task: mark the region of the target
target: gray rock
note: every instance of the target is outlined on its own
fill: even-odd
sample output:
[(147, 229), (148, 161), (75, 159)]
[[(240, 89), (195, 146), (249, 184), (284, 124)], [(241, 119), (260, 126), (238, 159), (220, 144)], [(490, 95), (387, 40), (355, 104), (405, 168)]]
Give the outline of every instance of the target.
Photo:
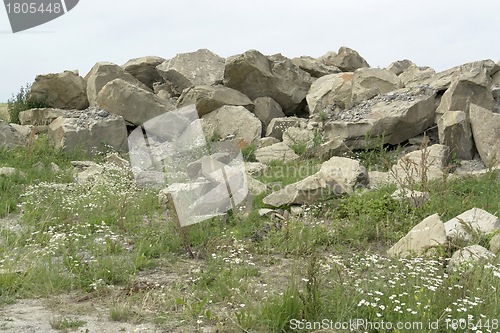
[(250, 111), (253, 111), (254, 105), (250, 99), (239, 91), (223, 86), (192, 86), (192, 87), (185, 89), (177, 101), (176, 107), (180, 108), (188, 105), (195, 104), (199, 117), (211, 112), (225, 105), (242, 106), (246, 108)]
[(262, 123), (263, 133), (265, 135), (268, 126), (272, 120), (272, 119), (286, 117), (280, 105), (276, 101), (269, 97), (260, 97), (253, 100), (254, 108), (254, 113), (259, 119)]
[[(459, 238), (467, 240), (470, 240), (472, 236), (467, 229), (470, 227), (481, 235), (486, 235), (492, 233), (500, 228), (500, 220), (495, 216), (482, 209), (477, 208), (473, 208), (465, 212), (448, 221), (444, 224), (446, 231), (447, 237), (452, 238)], [(464, 222), (466, 226), (463, 225)]]
[(414, 253), (418, 255), (425, 254), (428, 249), (434, 246), (445, 245), (447, 240), (444, 225), (437, 213), (428, 217), (411, 229), (409, 233), (401, 239), (387, 251), (388, 256), (399, 256), (403, 257)]
[(121, 79), (116, 79), (109, 82), (102, 88), (97, 97), (97, 103), (108, 112), (122, 116), (126, 121), (138, 126), (155, 117), (167, 112), (176, 109), (172, 105), (161, 99), (153, 93), (123, 80)]
[(313, 77), (318, 78), (327, 75), (331, 74), (340, 73), (341, 71), (340, 69), (332, 65), (318, 59), (312, 57), (306, 56), (301, 56), (301, 57), (291, 59), (292, 63), (296, 65), (296, 66), (310, 74)]
[(355, 71), (352, 80), (352, 105), (362, 101), (370, 99), (380, 94), (383, 94), (402, 88), (402, 84), (397, 75), (388, 70), (375, 68), (360, 68)]
[(344, 72), (353, 72), (357, 69), (365, 67), (370, 67), (366, 60), (360, 56), (358, 52), (352, 49), (342, 46), (339, 50), (336, 56), (332, 60), (334, 65)]
[(270, 123), (267, 127), (266, 133), (266, 137), (273, 137), (281, 141), (283, 138), (283, 133), (287, 128), (295, 126), (304, 121), (305, 120), (295, 117), (285, 117), (283, 118), (273, 118)]
[(281, 141), (273, 137), (265, 137), (260, 139), (258, 147), (261, 148), (261, 147), (265, 147), (270, 146), (276, 143), (280, 142)]
[(346, 146), (344, 142), (338, 139), (333, 139), (314, 147), (308, 149), (304, 154), (303, 158), (314, 158), (322, 160), (327, 160), (334, 156), (342, 156), (351, 150)]
[(93, 108), (80, 111), (75, 110), (70, 112), (64, 117), (60, 117), (53, 121), (49, 126), (48, 134), (50, 143), (64, 151), (71, 151), (76, 149), (90, 152), (107, 150), (105, 144), (109, 145), (120, 151), (125, 152), (128, 150), (127, 145), (127, 131), (124, 119), (120, 116), (116, 115), (111, 115), (105, 118), (99, 117), (97, 113), (99, 109)]
[[(498, 166), (500, 166), (500, 114), (496, 114), (489, 110), (471, 103), (470, 110), (470, 121), (475, 144), (481, 158), (486, 165), (491, 164)], [(492, 159), (496, 156), (496, 160)]]
[(313, 80), (310, 75), (293, 64), (288, 58), (278, 55), (267, 57), (255, 50), (251, 50), (244, 53), (227, 58), (224, 74), (224, 84), (228, 87), (235, 89), (243, 93), (253, 100), (259, 97), (270, 97), (279, 103), (286, 115), (293, 115), (302, 111), (306, 103), (305, 98), (311, 84)]
[(128, 61), (128, 62), (121, 66), (125, 71), (131, 74), (138, 80), (148, 87), (153, 90), (155, 82), (162, 82), (163, 78), (159, 74), (156, 67), (166, 61), (164, 58), (153, 56), (144, 56), (146, 57), (135, 58)]
[(233, 106), (225, 105), (203, 116), (204, 126), (208, 138), (213, 137), (215, 132), (216, 133), (223, 138), (230, 135), (232, 135), (243, 138), (248, 144), (256, 143), (257, 144), (261, 136), (262, 130), (262, 125), (259, 119), (252, 113), (242, 106)]
[(474, 266), (474, 264), (484, 264), (484, 262), (492, 261), (496, 256), (492, 253), (483, 247), (479, 245), (471, 245), (457, 251), (453, 253), (452, 257), (448, 264), (447, 270), (449, 274), (450, 273), (458, 271), (462, 272), (468, 270), (468, 268)]
[(343, 73), (339, 74), (333, 74), (324, 76), (315, 81), (311, 86), (306, 97), (310, 115), (317, 114), (322, 111), (324, 111), (326, 107), (333, 104), (343, 108), (348, 108), (351, 106), (352, 92), (352, 83), (353, 73)]
[(429, 67), (420, 67), (412, 63), (407, 69), (405, 69), (403, 73), (399, 75), (400, 78), (404, 87), (413, 87), (417, 85), (420, 85), (428, 81), (435, 74), (435, 70)]
[(88, 107), (89, 103), (86, 92), (87, 88), (87, 82), (80, 76), (72, 71), (65, 71), (61, 73), (37, 75), (34, 82), (31, 86), (30, 95), (37, 100), (42, 100), (46, 98), (46, 106), (48, 107), (64, 109), (84, 109)]
[(194, 52), (178, 54), (173, 58), (164, 62), (156, 67), (161, 76), (172, 84), (172, 88), (175, 94), (180, 95), (183, 90), (192, 86), (211, 85), (222, 82), (224, 73), (225, 59), (206, 49), (200, 49)]
[(289, 146), (282, 142), (269, 146), (257, 149), (255, 153), (256, 160), (260, 162), (265, 163), (275, 160), (281, 160), (286, 163), (294, 160), (300, 158)]
[(138, 80), (131, 74), (127, 72), (119, 66), (110, 62), (97, 62), (85, 77), (87, 84), (87, 94), (90, 107), (98, 106), (97, 97), (102, 88), (108, 83), (116, 79), (121, 79), (130, 84), (146, 90), (151, 91), (148, 87)]
[(386, 69), (387, 70), (388, 70), (399, 76), (401, 74), (409, 67), (413, 64), (413, 62), (407, 59), (402, 60), (396, 61), (390, 64)]
[(448, 146), (457, 159), (466, 160), (470, 160), (474, 157), (475, 149), (470, 123), (467, 119), (466, 113), (461, 111), (447, 111), (438, 121), (439, 139), (441, 144)]
[(27, 144), (26, 137), (12, 127), (8, 122), (0, 120), (0, 146), (5, 147), (10, 150), (20, 146), (24, 146)]

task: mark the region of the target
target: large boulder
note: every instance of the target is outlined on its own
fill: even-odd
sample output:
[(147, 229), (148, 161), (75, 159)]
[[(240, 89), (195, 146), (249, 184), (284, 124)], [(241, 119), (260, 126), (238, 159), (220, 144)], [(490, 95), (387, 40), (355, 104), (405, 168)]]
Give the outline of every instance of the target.
[(496, 114), (489, 110), (471, 103), (470, 110), (470, 119), (472, 131), (476, 147), (481, 158), (486, 165), (494, 163), (495, 165), (500, 166), (500, 114)]
[(393, 165), (390, 173), (392, 181), (396, 181), (398, 185), (407, 185), (411, 178), (415, 182), (419, 182), (424, 179), (428, 180), (432, 180), (441, 178), (447, 165), (447, 160), (451, 154), (448, 146), (436, 144), (426, 148), (414, 151), (407, 154), (398, 160), (397, 164)]
[(252, 113), (242, 106), (235, 106), (225, 105), (203, 116), (204, 127), (209, 137), (213, 137), (214, 133), (223, 138), (232, 135), (243, 138), (248, 144), (257, 144), (261, 137), (262, 129), (262, 125), (259, 119)]
[(341, 156), (349, 152), (349, 148), (345, 144), (344, 142), (338, 139), (333, 139), (319, 145), (310, 148), (305, 151), (303, 158), (315, 158), (321, 160), (327, 160), (334, 156)]
[(475, 147), (470, 124), (465, 112), (461, 111), (446, 111), (438, 121), (438, 125), (439, 139), (440, 143), (449, 147), (450, 147), (451, 153), (455, 153), (455, 158), (463, 160), (470, 160), (474, 157), (475, 151)]
[(352, 102), (355, 104), (365, 100), (371, 99), (379, 94), (387, 93), (402, 88), (401, 80), (399, 79), (397, 75), (388, 70), (375, 68), (360, 68), (355, 71), (352, 80)]
[(273, 99), (269, 97), (260, 97), (253, 100), (254, 108), (254, 113), (259, 119), (262, 123), (263, 134), (265, 135), (268, 126), (274, 118), (281, 118), (285, 117), (281, 106)]
[(87, 94), (90, 106), (93, 107), (98, 106), (97, 97), (102, 88), (109, 82), (119, 78), (131, 84), (146, 90), (151, 91), (148, 87), (138, 80), (131, 74), (127, 72), (121, 67), (116, 64), (109, 62), (97, 62), (85, 77), (87, 84)]
[(24, 136), (10, 125), (7, 121), (0, 120), (0, 147), (7, 147), (7, 149), (13, 149), (20, 146), (20, 147), (25, 146), (27, 142), (25, 136)]
[(293, 115), (302, 111), (306, 103), (305, 98), (313, 80), (310, 75), (293, 64), (288, 58), (278, 55), (267, 57), (255, 50), (251, 50), (244, 53), (227, 58), (224, 74), (224, 84), (228, 87), (235, 89), (243, 93), (253, 100), (259, 97), (269, 96), (281, 105), (286, 115)]
[(34, 82), (31, 86), (31, 97), (37, 100), (45, 100), (46, 106), (48, 107), (64, 109), (85, 109), (90, 105), (87, 96), (87, 84), (85, 80), (74, 71), (65, 71), (61, 73), (37, 75)]
[(426, 82), (435, 74), (435, 70), (429, 67), (420, 67), (414, 64), (412, 64), (402, 72), (399, 76), (401, 80), (404, 87), (412, 87), (417, 85), (421, 85), (422, 83)]
[(46, 133), (48, 130), (48, 125), (53, 121), (59, 117), (63, 116), (67, 114), (66, 110), (50, 108), (34, 108), (19, 113), (19, 118), (21, 125), (26, 126), (32, 126), (36, 125), (36, 133)]
[(307, 147), (312, 147), (313, 143), (314, 135), (314, 131), (310, 129), (298, 127), (294, 126), (295, 127), (290, 127), (286, 129), (283, 133), (283, 142), (290, 147), (294, 147), (292, 146), (297, 145), (303, 144)]
[(265, 163), (270, 162), (275, 160), (279, 160), (285, 163), (298, 159), (299, 157), (289, 146), (282, 142), (273, 144), (270, 146), (260, 148), (255, 151), (255, 157), (258, 162)]
[(498, 72), (500, 68), (500, 66), (494, 63), (491, 59), (486, 60), (477, 61), (464, 64), (438, 73), (427, 79), (425, 82), (431, 85), (439, 91), (443, 91), (449, 88), (453, 81), (458, 77), (462, 79), (465, 79), (478, 85), (489, 87), (491, 84), (491, 76)]
[(296, 66), (310, 74), (313, 77), (318, 78), (327, 75), (331, 74), (340, 73), (340, 69), (332, 65), (315, 58), (307, 56), (302, 56), (299, 58), (294, 58), (291, 60)]
[(176, 107), (180, 108), (188, 105), (195, 104), (199, 117), (211, 112), (216, 109), (224, 105), (242, 106), (251, 111), (253, 110), (253, 103), (247, 96), (238, 91), (221, 85), (215, 86), (209, 86), (205, 85), (203, 86), (193, 86), (184, 90), (177, 102)]
[(411, 229), (409, 233), (401, 239), (387, 251), (388, 256), (401, 256), (401, 257), (414, 254), (419, 255), (425, 254), (428, 249), (432, 247), (446, 244), (446, 234), (444, 225), (437, 213), (428, 217)]
[(500, 219), (484, 210), (477, 208), (473, 208), (465, 212), (448, 221), (444, 224), (446, 231), (446, 236), (452, 239), (458, 238), (469, 240), (474, 236), (469, 232), (470, 228), (480, 235), (485, 235), (493, 233), (500, 228)]
[(303, 119), (295, 117), (284, 117), (282, 118), (273, 118), (270, 123), (267, 127), (266, 132), (266, 137), (273, 137), (281, 141), (283, 138), (283, 133), (287, 128), (295, 126), (304, 121)]
[(368, 177), (365, 168), (357, 161), (346, 158), (338, 157), (332, 157), (331, 159), (323, 163), (320, 170), (315, 174), (295, 183), (286, 186), (282, 189), (271, 194), (263, 199), (263, 203), (276, 207), (293, 204), (312, 204), (321, 198), (326, 195), (341, 195), (347, 192), (352, 192), (356, 189), (364, 186), (368, 184)]
[(173, 106), (152, 93), (128, 82), (121, 79), (116, 79), (109, 82), (102, 88), (97, 97), (97, 103), (104, 109), (109, 112), (122, 116), (128, 122), (134, 125), (138, 126), (151, 119), (164, 113), (176, 109)]
[(436, 110), (436, 123), (442, 115), (447, 111), (462, 111), (469, 115), (469, 108), (472, 103), (492, 111), (495, 103), (490, 88), (476, 83), (467, 79), (462, 78), (458, 78), (452, 82), (450, 86), (442, 96), (440, 104)]
[(361, 102), (356, 108), (343, 110), (334, 116), (324, 127), (325, 138), (328, 140), (337, 139), (343, 140), (350, 149), (361, 149), (366, 147), (366, 135), (368, 131), (372, 140), (384, 134), (384, 143), (396, 145), (422, 132), (434, 123), (436, 91), (425, 84), (410, 91), (402, 90), (379, 96), (367, 101)]
[(471, 245), (458, 250), (459, 251), (454, 252), (448, 264), (447, 270), (449, 274), (457, 271), (462, 272), (475, 264), (479, 264), (484, 267), (485, 262), (492, 261), (494, 260), (496, 256), (485, 248), (479, 245)]
[(138, 80), (151, 89), (154, 89), (153, 83), (157, 82), (161, 82), (164, 80), (157, 71), (156, 67), (166, 61), (165, 59), (160, 57), (154, 56), (144, 56), (146, 57), (135, 58), (128, 61), (128, 62), (121, 66), (125, 71), (131, 74)]
[(125, 122), (123, 117), (90, 107), (89, 109), (80, 111), (75, 110), (69, 111), (67, 115), (56, 119), (49, 126), (48, 134), (50, 143), (66, 152), (76, 150), (85, 151), (89, 153), (108, 150), (107, 145), (111, 146), (119, 151), (125, 152), (128, 150), (127, 145), (127, 131)]
[(407, 59), (402, 60), (396, 61), (392, 63), (387, 67), (386, 66), (386, 70), (388, 70), (399, 76), (401, 74), (408, 68), (412, 65), (413, 65), (413, 62)]
[(156, 67), (160, 75), (166, 80), (172, 83), (173, 90), (178, 96), (182, 93), (184, 89), (191, 87), (189, 86), (211, 85), (222, 82), (224, 73), (225, 64), (226, 60), (214, 53), (206, 49), (200, 49), (194, 52), (178, 54), (173, 58), (164, 62)]
[(326, 75), (316, 80), (311, 86), (306, 96), (306, 98), (310, 114), (317, 114), (321, 111), (325, 110), (326, 107), (330, 105), (336, 105), (342, 108), (347, 108), (351, 106), (353, 73), (340, 73), (336, 74)]
[(370, 67), (366, 60), (360, 56), (358, 52), (352, 49), (342, 46), (339, 50), (335, 57), (332, 60), (334, 65), (344, 72), (353, 72), (360, 68), (366, 67)]

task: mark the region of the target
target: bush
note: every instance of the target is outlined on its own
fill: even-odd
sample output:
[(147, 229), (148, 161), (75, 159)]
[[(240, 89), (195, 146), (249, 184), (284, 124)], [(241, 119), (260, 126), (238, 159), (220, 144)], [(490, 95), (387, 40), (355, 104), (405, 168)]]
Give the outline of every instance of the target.
[(48, 97), (47, 93), (44, 98), (40, 100), (31, 97), (31, 84), (26, 84), (26, 87), (21, 87), (19, 93), (11, 99), (8, 100), (8, 110), (10, 119), (9, 120), (11, 123), (20, 124), (19, 115), (20, 112), (33, 108), (42, 108), (46, 107), (46, 101)]

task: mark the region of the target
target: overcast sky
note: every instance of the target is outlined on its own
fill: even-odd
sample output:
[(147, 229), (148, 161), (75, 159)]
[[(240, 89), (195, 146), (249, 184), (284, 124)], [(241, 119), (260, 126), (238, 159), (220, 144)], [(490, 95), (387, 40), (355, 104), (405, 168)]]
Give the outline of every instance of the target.
[(441, 71), (466, 62), (485, 59), (500, 60), (500, 24), (498, 0), (431, 0), (408, 1), (404, 0), (303, 0), (299, 1), (255, 0), (250, 1), (230, 0), (145, 0), (137, 1), (81, 0), (75, 8), (57, 19), (24, 32), (12, 33), (5, 7), (0, 9), (0, 102), (5, 102), (25, 84), (33, 82), (37, 74), (54, 73), (77, 69), (84, 77), (96, 62), (108, 61), (121, 65), (130, 59), (148, 55), (159, 56), (168, 59), (179, 53), (192, 52), (204, 47), (225, 58), (255, 48), (266, 55), (280, 53), (291, 58), (303, 55), (318, 57), (329, 51), (336, 51), (342, 46), (347, 46), (359, 52), (372, 67), (384, 68), (394, 61), (407, 58), (421, 66), (429, 66)]

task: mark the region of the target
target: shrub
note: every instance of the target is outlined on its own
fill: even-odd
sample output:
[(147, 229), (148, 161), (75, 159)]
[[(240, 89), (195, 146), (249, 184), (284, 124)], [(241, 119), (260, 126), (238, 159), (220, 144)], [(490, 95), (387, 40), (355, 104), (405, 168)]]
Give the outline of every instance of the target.
[(19, 113), (26, 110), (33, 108), (42, 108), (46, 107), (46, 102), (48, 97), (47, 93), (44, 98), (39, 100), (31, 97), (31, 84), (26, 84), (26, 87), (22, 87), (15, 97), (13, 94), (13, 98), (8, 100), (8, 109), (10, 120), (8, 120), (12, 123), (20, 124), (19, 117)]

